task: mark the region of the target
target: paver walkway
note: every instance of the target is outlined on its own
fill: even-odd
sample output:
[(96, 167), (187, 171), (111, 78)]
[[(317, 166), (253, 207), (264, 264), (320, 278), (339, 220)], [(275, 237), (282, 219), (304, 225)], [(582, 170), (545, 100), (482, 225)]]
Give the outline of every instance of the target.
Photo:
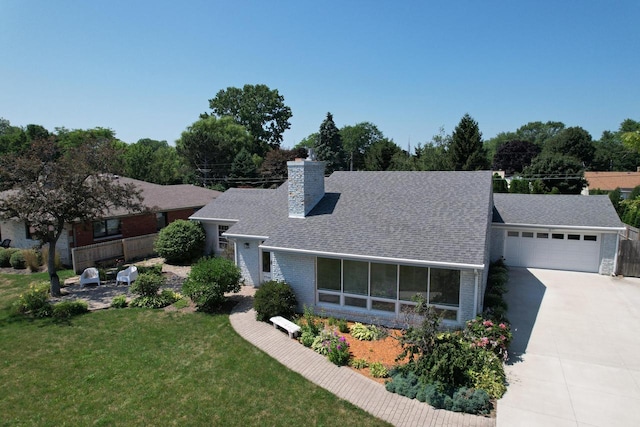
[(339, 367), (328, 361), (326, 357), (320, 355), (289, 338), (285, 332), (277, 330), (267, 323), (256, 321), (256, 314), (252, 307), (255, 289), (245, 285), (241, 292), (240, 303), (235, 306), (230, 316), (230, 323), (239, 335), (284, 365), (337, 396), (350, 402), (377, 417), (398, 426), (463, 426), (468, 427), (495, 426), (495, 419), (435, 409), (427, 404), (400, 396), (386, 391), (384, 386), (346, 367)]

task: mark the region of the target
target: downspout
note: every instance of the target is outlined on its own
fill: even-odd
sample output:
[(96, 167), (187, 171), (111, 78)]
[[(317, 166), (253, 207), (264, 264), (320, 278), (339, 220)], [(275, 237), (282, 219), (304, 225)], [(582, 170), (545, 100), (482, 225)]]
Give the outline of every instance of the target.
[(478, 297), (479, 277), (478, 270), (474, 269), (475, 282), (474, 291), (474, 306), (475, 308), (474, 313), (474, 317), (477, 316), (478, 312)]
[(611, 274), (612, 276), (616, 276), (617, 274), (617, 267), (620, 248), (620, 232), (616, 233), (616, 248), (615, 252), (613, 270)]

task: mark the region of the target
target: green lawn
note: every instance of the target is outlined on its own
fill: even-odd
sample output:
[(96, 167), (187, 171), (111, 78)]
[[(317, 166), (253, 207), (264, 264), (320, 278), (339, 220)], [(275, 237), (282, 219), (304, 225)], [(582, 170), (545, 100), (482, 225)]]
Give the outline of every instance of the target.
[(327, 425), (388, 425), (309, 382), (301, 376), (289, 370), (239, 337), (232, 328), (227, 315), (188, 314), (139, 309), (107, 310), (76, 317), (69, 323), (55, 323), (49, 320), (18, 320), (8, 316), (8, 305), (28, 284), (30, 276), (0, 275), (0, 425), (270, 425)]

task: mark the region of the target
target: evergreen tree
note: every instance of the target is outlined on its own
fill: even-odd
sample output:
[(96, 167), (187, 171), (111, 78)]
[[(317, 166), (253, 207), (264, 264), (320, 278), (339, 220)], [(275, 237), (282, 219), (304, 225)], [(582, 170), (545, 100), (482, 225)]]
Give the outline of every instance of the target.
[(242, 148), (235, 157), (232, 164), (231, 169), (231, 178), (242, 179), (249, 179), (256, 178), (258, 175), (255, 164), (253, 160), (252, 155), (244, 148)]
[(333, 120), (333, 115), (329, 112), (320, 127), (319, 134), (315, 148), (317, 159), (326, 162), (326, 172), (331, 173), (336, 170), (343, 170), (345, 165), (345, 157), (340, 133)]
[(478, 124), (469, 114), (465, 114), (453, 132), (452, 139), (450, 144), (449, 151), (454, 170), (472, 171), (477, 170), (489, 169), (489, 164), (483, 144), (481, 132), (479, 130)]

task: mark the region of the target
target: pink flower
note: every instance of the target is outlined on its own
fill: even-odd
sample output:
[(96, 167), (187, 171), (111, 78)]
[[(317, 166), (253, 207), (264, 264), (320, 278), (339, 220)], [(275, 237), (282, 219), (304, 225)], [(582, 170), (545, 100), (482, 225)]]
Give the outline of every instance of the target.
[(492, 327), (493, 325), (492, 321), (490, 320), (485, 320), (483, 323), (484, 326), (488, 327)]
[(501, 335), (500, 338), (500, 340), (504, 341), (506, 338), (504, 335)]
[(506, 330), (506, 325), (504, 323), (500, 323), (499, 326), (500, 328), (504, 330), (505, 328)]

